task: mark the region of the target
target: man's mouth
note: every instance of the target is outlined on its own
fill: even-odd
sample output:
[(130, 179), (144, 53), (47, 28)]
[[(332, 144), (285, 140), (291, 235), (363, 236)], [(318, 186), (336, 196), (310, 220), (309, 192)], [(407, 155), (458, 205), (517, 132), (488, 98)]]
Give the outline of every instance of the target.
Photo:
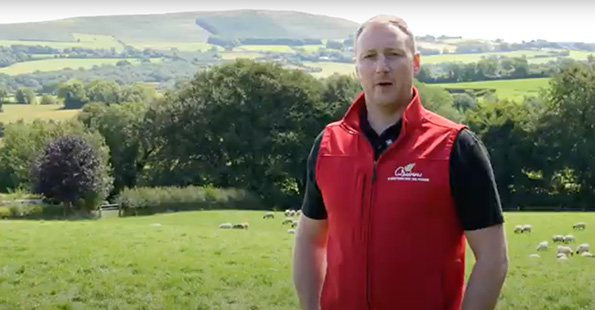
[(379, 82), (381, 83), (377, 83), (377, 85), (382, 86), (390, 86), (394, 83), (390, 82)]

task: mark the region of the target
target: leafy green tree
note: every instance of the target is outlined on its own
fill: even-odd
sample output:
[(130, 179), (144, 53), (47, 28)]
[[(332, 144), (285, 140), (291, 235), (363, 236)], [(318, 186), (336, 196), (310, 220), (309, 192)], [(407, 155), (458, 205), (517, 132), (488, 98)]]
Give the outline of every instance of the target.
[(90, 102), (101, 102), (109, 105), (110, 104), (118, 103), (120, 94), (120, 86), (113, 81), (103, 80), (94, 80), (85, 85), (85, 93), (87, 97)]
[(101, 157), (97, 150), (80, 135), (65, 135), (50, 141), (38, 158), (33, 162), (32, 167), (34, 179), (33, 193), (43, 194), (45, 198), (62, 203), (69, 213), (75, 208), (87, 211), (96, 209), (106, 196), (108, 187), (102, 175), (102, 164)]
[(89, 98), (87, 96), (84, 84), (79, 80), (71, 80), (66, 83), (59, 86), (58, 91), (58, 97), (64, 100), (65, 108), (68, 109), (79, 109), (89, 102)]
[(35, 91), (33, 89), (29, 88), (22, 88), (18, 89), (15, 96), (17, 103), (22, 104), (31, 104), (29, 105), (37, 104), (37, 100)]

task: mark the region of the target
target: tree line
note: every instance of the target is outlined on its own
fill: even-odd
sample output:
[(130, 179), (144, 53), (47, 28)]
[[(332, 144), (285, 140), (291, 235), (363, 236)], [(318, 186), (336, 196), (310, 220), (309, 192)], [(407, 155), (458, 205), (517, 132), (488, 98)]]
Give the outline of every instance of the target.
[[(108, 197), (116, 197), (125, 189), (150, 186), (207, 186), (219, 188), (238, 188), (255, 194), (270, 207), (298, 207), (301, 200), (305, 183), (306, 160), (314, 139), (327, 123), (339, 119), (361, 88), (354, 77), (335, 75), (321, 81), (302, 71), (286, 69), (276, 64), (242, 59), (197, 72), (193, 78), (160, 97), (149, 98), (139, 97), (133, 103), (105, 95), (95, 96), (85, 104), (77, 118), (65, 123), (37, 121), (29, 124), (17, 123), (6, 125), (3, 144), (0, 148), (0, 187), (7, 190), (30, 186), (33, 181), (30, 172), (31, 163), (49, 142), (67, 133), (84, 133), (101, 136), (105, 149), (109, 150), (108, 170), (112, 179)], [(588, 208), (595, 197), (595, 175), (592, 171), (594, 160), (595, 113), (593, 102), (595, 95), (595, 64), (573, 62), (567, 64), (553, 77), (547, 90), (539, 97), (520, 102), (501, 100), (474, 100), (471, 105), (441, 89), (416, 81), (424, 106), (450, 119), (467, 124), (485, 143), (491, 158), (504, 208), (511, 209), (545, 206), (567, 208)], [(107, 84), (97, 82), (101, 87), (105, 94), (111, 93)]]

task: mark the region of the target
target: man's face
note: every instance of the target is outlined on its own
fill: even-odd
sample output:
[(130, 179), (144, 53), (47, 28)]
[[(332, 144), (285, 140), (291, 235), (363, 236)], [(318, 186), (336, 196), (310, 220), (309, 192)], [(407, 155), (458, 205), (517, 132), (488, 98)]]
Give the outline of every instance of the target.
[(358, 78), (366, 95), (366, 101), (370, 104), (384, 106), (395, 105), (399, 99), (410, 95), (414, 75), (419, 69), (420, 58), (419, 53), (413, 53), (413, 44), (405, 33), (395, 25), (377, 24), (372, 24), (361, 33), (356, 44), (356, 70)]

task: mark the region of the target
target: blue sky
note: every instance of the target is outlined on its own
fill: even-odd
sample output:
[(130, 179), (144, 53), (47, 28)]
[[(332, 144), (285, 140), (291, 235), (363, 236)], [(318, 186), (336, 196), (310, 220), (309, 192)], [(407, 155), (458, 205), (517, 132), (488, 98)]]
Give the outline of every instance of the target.
[(467, 0), (457, 1), (446, 1), (426, 0), (408, 1), (364, 0), (350, 3), (346, 0), (339, 2), (331, 0), (325, 3), (319, 0), (285, 1), (259, 0), (248, 1), (228, 0), (206, 1), (174, 0), (163, 1), (137, 0), (120, 1), (110, 0), (94, 1), (76, 0), (19, 0), (0, 0), (1, 4), (0, 15), (0, 23), (8, 23), (50, 20), (81, 16), (168, 13), (170, 12), (245, 9), (295, 10), (311, 13), (345, 18), (359, 23), (376, 14), (391, 14), (401, 16), (407, 20), (416, 35), (459, 35), (470, 38), (494, 39), (498, 38), (518, 42), (523, 40), (542, 39), (553, 41), (572, 41), (595, 42), (595, 22), (591, 12), (595, 12), (595, 1), (579, 1), (573, 0), (559, 1), (543, 0), (539, 2), (534, 0), (516, 1), (507, 0), (483, 2)]

